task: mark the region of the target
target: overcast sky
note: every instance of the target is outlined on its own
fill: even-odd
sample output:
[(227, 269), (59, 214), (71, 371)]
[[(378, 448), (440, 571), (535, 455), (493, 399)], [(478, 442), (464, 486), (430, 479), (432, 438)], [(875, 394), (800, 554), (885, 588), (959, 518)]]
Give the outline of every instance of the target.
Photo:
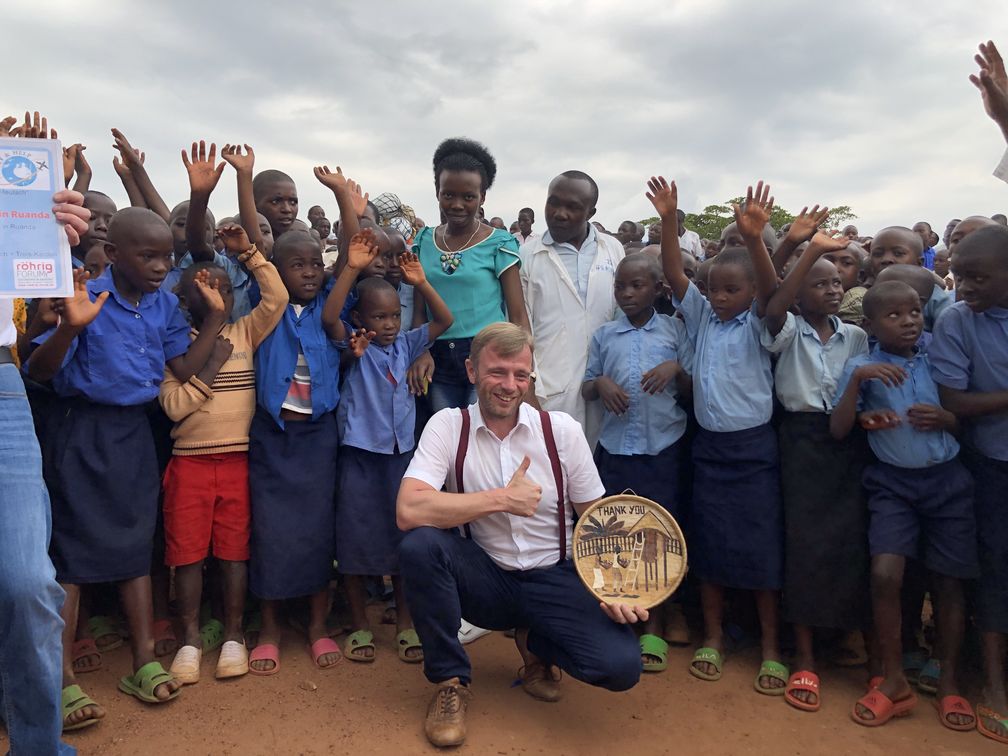
[[(597, 218), (608, 227), (654, 214), (644, 195), (646, 177), (658, 172), (678, 180), (681, 207), (691, 212), (740, 193), (757, 177), (770, 180), (779, 204), (794, 211), (812, 203), (852, 205), (862, 233), (925, 219), (940, 233), (949, 217), (1008, 211), (1008, 188), (990, 175), (1005, 146), (968, 79), (977, 42), (993, 37), (1008, 54), (1008, 19), (1002, 0), (942, 4), (859, 0), (831, 3), (692, 0), (620, 3), (597, 0), (498, 3), (427, 0), (422, 2), (130, 2), (88, 0), (4, 5), (7, 72), (0, 88), (0, 115), (42, 109), (66, 142), (83, 142), (94, 171), (93, 185), (125, 205), (125, 194), (111, 166), (113, 125), (146, 151), (148, 170), (170, 206), (189, 195), (179, 150), (194, 139), (250, 143), (257, 153), (257, 169), (278, 168), (295, 177), (303, 219), (309, 206), (322, 203), (331, 219), (337, 214), (332, 196), (311, 175), (313, 164), (339, 165), (372, 194), (393, 190), (430, 223), (438, 220), (429, 159), (441, 138), (460, 135), (481, 140), (495, 153), (500, 171), (486, 202), (487, 216), (501, 215), (509, 224), (524, 204), (536, 209), (538, 231), (549, 178), (572, 167), (590, 172), (602, 187)], [(218, 217), (236, 212), (234, 172), (228, 167), (210, 204)]]

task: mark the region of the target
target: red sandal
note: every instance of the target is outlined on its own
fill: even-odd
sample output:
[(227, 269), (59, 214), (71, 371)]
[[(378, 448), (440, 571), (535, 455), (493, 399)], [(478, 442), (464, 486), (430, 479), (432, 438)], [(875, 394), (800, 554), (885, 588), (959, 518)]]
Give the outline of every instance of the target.
[[(967, 700), (957, 695), (942, 696), (936, 703), (942, 724), (949, 729), (957, 731), (969, 731), (975, 729), (977, 720), (976, 715)], [(948, 720), (949, 715), (959, 715), (971, 717), (972, 721), (967, 724), (955, 724)]]
[[(820, 677), (815, 673), (808, 670), (801, 670), (791, 675), (785, 688), (785, 700), (792, 706), (802, 711), (815, 712), (821, 708)], [(805, 702), (791, 695), (795, 690), (814, 694), (817, 698), (814, 703)]]
[[(894, 702), (878, 689), (874, 689), (859, 699), (851, 711), (851, 718), (858, 724), (868, 727), (877, 727), (885, 724), (895, 717), (907, 716), (911, 712), (918, 700), (916, 695), (912, 693), (907, 697)], [(873, 714), (873, 719), (865, 719), (858, 715), (857, 708), (858, 704), (867, 709)]]

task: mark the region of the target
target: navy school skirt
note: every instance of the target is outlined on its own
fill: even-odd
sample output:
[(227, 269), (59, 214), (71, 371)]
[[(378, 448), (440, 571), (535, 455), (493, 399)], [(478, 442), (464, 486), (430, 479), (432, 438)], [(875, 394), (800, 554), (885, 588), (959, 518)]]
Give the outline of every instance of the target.
[(829, 416), (824, 413), (783, 413), (778, 432), (785, 534), (785, 568), (783, 602), (786, 621), (814, 627), (854, 629), (863, 627), (869, 615), (870, 594), (869, 587), (868, 513), (860, 479), (869, 456), (863, 432), (859, 427), (843, 441), (834, 440), (829, 431)]
[(625, 455), (611, 454), (599, 444), (595, 453), (595, 462), (607, 496), (617, 495), (630, 488), (636, 495), (655, 501), (678, 520), (679, 503), (682, 499), (680, 469), (681, 439), (655, 455)]
[(700, 427), (693, 442), (694, 477), (688, 546), (690, 570), (702, 581), (733, 588), (752, 590), (780, 590), (783, 576), (783, 528), (779, 481), (777, 438), (772, 426), (766, 424), (754, 428), (730, 432), (712, 432)]
[(44, 469), (51, 500), (53, 525), (50, 552), (60, 583), (81, 584), (124, 581), (150, 574), (160, 481), (154, 443), (146, 405), (118, 406), (98, 404), (79, 397), (57, 399), (51, 407), (44, 451)]
[(394, 575), (399, 573), (398, 550), (403, 534), (396, 525), (396, 501), (402, 479), (413, 456), (413, 451), (395, 454), (381, 454), (350, 446), (342, 446), (339, 451), (336, 540), (336, 556), (339, 573), (351, 575)]
[(259, 406), (251, 424), (249, 450), (249, 474), (251, 509), (251, 528), (249, 574), (250, 590), (261, 599), (274, 600), (313, 595), (329, 585), (334, 557), (335, 489), (338, 434), (335, 413), (330, 412), (315, 421), (287, 422), (282, 430), (267, 412)]

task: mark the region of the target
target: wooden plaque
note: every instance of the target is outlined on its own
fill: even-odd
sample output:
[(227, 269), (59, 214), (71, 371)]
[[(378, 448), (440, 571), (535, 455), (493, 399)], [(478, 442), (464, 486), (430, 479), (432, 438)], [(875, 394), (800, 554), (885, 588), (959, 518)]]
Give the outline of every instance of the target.
[(655, 501), (629, 494), (621, 494), (602, 499), (585, 511), (575, 526), (573, 542), (573, 557), (578, 574), (589, 591), (603, 601), (651, 608), (666, 600), (681, 583), (687, 568), (687, 554), (684, 536), (675, 519)]

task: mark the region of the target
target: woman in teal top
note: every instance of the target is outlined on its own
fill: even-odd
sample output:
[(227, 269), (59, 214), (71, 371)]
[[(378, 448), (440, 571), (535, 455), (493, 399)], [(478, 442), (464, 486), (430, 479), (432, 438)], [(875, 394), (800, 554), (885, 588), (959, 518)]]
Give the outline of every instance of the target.
[[(529, 327), (519, 276), (518, 241), (506, 232), (481, 223), (478, 214), (496, 174), (496, 161), (481, 144), (465, 139), (448, 139), (438, 147), (433, 158), (435, 186), (444, 223), (435, 228), (426, 227), (417, 234), (413, 247), (432, 286), (444, 300), (454, 315), (454, 323), (411, 368), (411, 389), (421, 391), (429, 384), (429, 396), (433, 412), (448, 407), (463, 407), (475, 402), (475, 391), (467, 376), (465, 365), (472, 339), (484, 326), (507, 319), (529, 331)], [(418, 327), (430, 318), (421, 295), (415, 293), (413, 327)]]

